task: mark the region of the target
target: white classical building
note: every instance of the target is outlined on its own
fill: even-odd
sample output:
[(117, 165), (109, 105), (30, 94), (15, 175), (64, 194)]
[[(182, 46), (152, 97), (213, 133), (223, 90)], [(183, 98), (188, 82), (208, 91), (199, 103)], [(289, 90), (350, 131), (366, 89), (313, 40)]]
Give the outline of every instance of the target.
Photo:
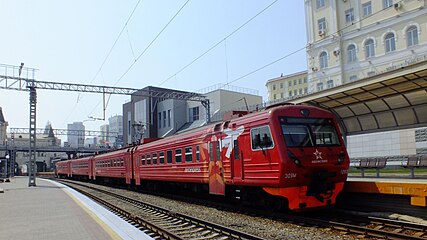
[(306, 0), (305, 3), (308, 41), (307, 50), (309, 92), (314, 92), (378, 74), (427, 59), (427, 10), (426, 1), (412, 0), (399, 1), (395, 0), (379, 0), (375, 1), (361, 0)]

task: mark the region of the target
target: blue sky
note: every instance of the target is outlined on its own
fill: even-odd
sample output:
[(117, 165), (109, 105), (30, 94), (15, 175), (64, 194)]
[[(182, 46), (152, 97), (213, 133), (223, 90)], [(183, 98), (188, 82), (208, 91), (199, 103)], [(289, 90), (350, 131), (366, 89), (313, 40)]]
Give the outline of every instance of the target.
[[(188, 91), (196, 91), (220, 83), (232, 82), (231, 85), (258, 90), (265, 101), (267, 96), (266, 81), (284, 74), (289, 74), (306, 69), (306, 54), (304, 50), (238, 81), (234, 80), (252, 71), (301, 48), (306, 45), (306, 33), (303, 1), (279, 0), (249, 23), (190, 66), (175, 76), (178, 71), (228, 35), (275, 0), (191, 0), (134, 65), (127, 74), (121, 77), (129, 67), (167, 23), (184, 4), (187, 0), (142, 0), (102, 68), (100, 72), (96, 74), (110, 49), (128, 19), (138, 0), (94, 0), (90, 1), (76, 0), (59, 1), (49, 0), (0, 0), (0, 22), (2, 22), (2, 36), (0, 40), (0, 63), (14, 65), (24, 62), (25, 66), (38, 69), (35, 76), (35, 80), (140, 88), (151, 85)], [(84, 121), (87, 129), (98, 130), (103, 121), (86, 121), (88, 116), (102, 117), (102, 95), (94, 94), (38, 90), (37, 117), (37, 127), (44, 127), (47, 121), (51, 122), (54, 128), (66, 128), (67, 122)], [(29, 93), (0, 89), (0, 106), (10, 127), (29, 127)], [(129, 96), (115, 96), (111, 97), (106, 113), (107, 117), (122, 113), (122, 104), (129, 100)]]

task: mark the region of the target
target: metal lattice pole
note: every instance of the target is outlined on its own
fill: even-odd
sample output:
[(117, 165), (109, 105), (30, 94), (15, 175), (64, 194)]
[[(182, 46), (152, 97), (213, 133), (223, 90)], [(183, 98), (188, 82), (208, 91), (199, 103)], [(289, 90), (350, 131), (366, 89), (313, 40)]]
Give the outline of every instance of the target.
[(36, 147), (36, 112), (37, 96), (36, 89), (33, 84), (29, 86), (30, 92), (30, 123), (29, 127), (30, 131), (29, 140), (29, 158), (28, 167), (29, 183), (28, 187), (35, 186), (36, 186), (36, 157), (35, 153)]

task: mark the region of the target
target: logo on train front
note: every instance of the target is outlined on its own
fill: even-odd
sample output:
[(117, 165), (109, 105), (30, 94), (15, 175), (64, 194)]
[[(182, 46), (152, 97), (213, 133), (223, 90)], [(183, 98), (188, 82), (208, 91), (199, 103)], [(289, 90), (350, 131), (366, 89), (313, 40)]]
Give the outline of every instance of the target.
[(316, 160), (321, 159), (322, 159), (322, 152), (319, 152), (317, 148), (316, 150), (313, 154), (315, 155), (316, 159)]

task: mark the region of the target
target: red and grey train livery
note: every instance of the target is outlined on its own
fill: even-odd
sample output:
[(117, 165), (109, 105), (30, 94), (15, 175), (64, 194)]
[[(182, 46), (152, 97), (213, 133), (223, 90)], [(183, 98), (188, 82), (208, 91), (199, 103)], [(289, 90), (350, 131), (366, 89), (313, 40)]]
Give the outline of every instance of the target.
[(69, 177), (99, 181), (115, 181), (145, 187), (161, 183), (179, 184), (197, 190), (205, 189), (211, 194), (217, 195), (234, 196), (247, 201), (277, 201), (286, 204), (290, 210), (310, 209), (334, 204), (338, 194), (342, 191), (349, 166), (349, 158), (336, 120), (333, 114), (317, 107), (301, 105), (281, 105), (269, 107), (261, 111), (252, 113), (226, 121), (216, 123), (161, 139), (139, 145), (88, 157), (58, 162), (56, 168), (58, 177)]

